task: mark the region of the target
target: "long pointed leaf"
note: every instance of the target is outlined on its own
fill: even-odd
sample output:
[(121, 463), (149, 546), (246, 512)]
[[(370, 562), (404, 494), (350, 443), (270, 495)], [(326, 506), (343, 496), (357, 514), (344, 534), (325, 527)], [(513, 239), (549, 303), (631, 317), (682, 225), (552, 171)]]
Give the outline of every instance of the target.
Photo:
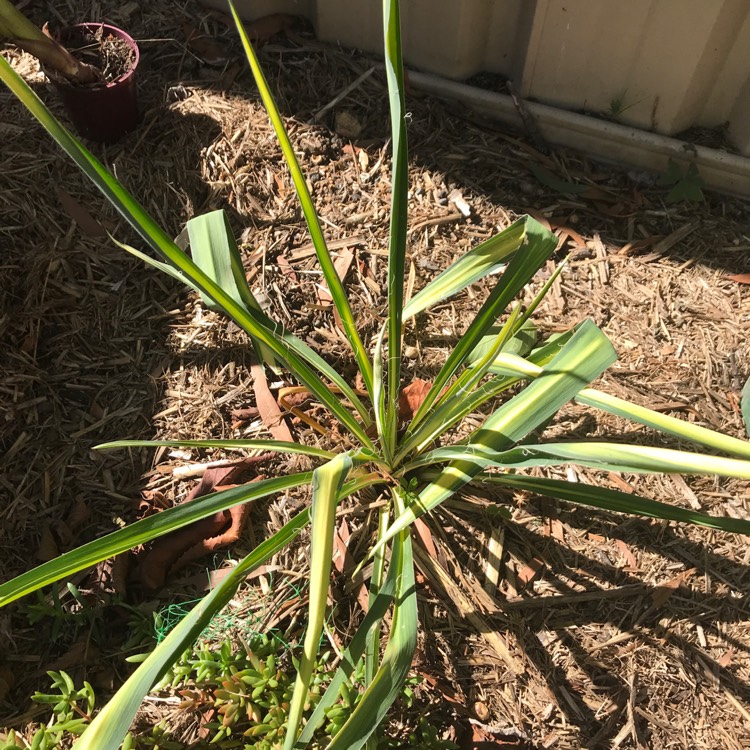
[(506, 486), (554, 498), (581, 505), (617, 512), (688, 523), (735, 533), (750, 534), (750, 521), (726, 517), (717, 517), (615, 490), (596, 486), (514, 474), (483, 474), (476, 477), (478, 481)]
[(199, 287), (193, 285), (191, 280), (185, 277), (180, 270), (169, 264), (157, 260), (145, 253), (131, 246), (121, 242), (111, 235), (109, 235), (109, 239), (119, 247), (148, 265), (170, 276), (188, 286), (196, 292), (200, 294), (202, 293)]
[(372, 366), (367, 352), (357, 330), (345, 290), (331, 259), (314, 205), (285, 127), (250, 40), (231, 0), (229, 6), (242, 42), (244, 50), (260, 94), (279, 142), (297, 193), (319, 263), (335, 306), (343, 325), (344, 331), (355, 355), (367, 390), (371, 397), (373, 393)]
[[(367, 635), (365, 657), (364, 686), (369, 686), (374, 678), (380, 658), (380, 632), (379, 627), (371, 627)], [(385, 573), (385, 550), (380, 554), (376, 555), (373, 560), (372, 571), (369, 593), (369, 602), (370, 606), (376, 600), (383, 584), (383, 577)], [(386, 505), (379, 510), (377, 539), (381, 537), (386, 531), (390, 520), (390, 508)]]
[(458, 446), (433, 451), (417, 460), (410, 467), (457, 460), (471, 460), (487, 468), (491, 466), (509, 469), (575, 464), (605, 471), (636, 473), (671, 473), (719, 476), (750, 479), (750, 461), (719, 457), (705, 454), (632, 444), (622, 444), (602, 442), (582, 442), (573, 441), (564, 443), (549, 443), (524, 445), (505, 451), (498, 452), (474, 445)]
[[(365, 691), (355, 710), (328, 746), (328, 750), (359, 750), (376, 729), (399, 694), (410, 669), (417, 641), (418, 620), (413, 556), (409, 530), (405, 529), (398, 533), (393, 544), (391, 566), (395, 565), (398, 584), (390, 635), (380, 667), (372, 682)], [(403, 511), (403, 506), (397, 503), (399, 510)]]
[(290, 704), (284, 748), (290, 750), (294, 747), (308, 693), (323, 626), (331, 571), (335, 518), (339, 489), (354, 464), (349, 454), (341, 454), (313, 472), (313, 496), (311, 514), (310, 578), (308, 615), (302, 655)]
[[(260, 306), (255, 299), (247, 283), (240, 254), (223, 208), (191, 218), (186, 224), (192, 258), (196, 263), (209, 277), (238, 303), (260, 310)], [(222, 310), (210, 297), (203, 296), (203, 300), (207, 307), (214, 310)]]
[[(584, 322), (570, 339), (544, 369), (543, 375), (535, 379), (520, 393), (500, 407), (471, 437), (468, 444), (499, 451), (508, 449), (550, 418), (592, 380), (597, 378), (617, 357), (608, 339), (591, 320)], [(396, 533), (409, 526), (417, 517), (431, 510), (460, 489), (482, 470), (481, 461), (467, 460), (453, 462), (442, 470), (438, 478), (425, 487), (414, 502), (394, 521), (384, 538), (377, 543), (370, 555), (374, 554)]]
[(168, 635), (128, 679), (87, 728), (73, 746), (74, 750), (118, 750), (144, 697), (164, 673), (195, 640), (212, 619), (228, 602), (234, 594), (238, 586), (251, 572), (289, 544), (309, 520), (309, 513), (307, 508), (292, 519), (273, 536), (263, 542), (237, 565)]
[(517, 220), (505, 229), (470, 250), (459, 258), (428, 284), (408, 302), (404, 309), (404, 319), (406, 320), (455, 294), (485, 277), (502, 270), (512, 255), (521, 248), (526, 239), (526, 216)]
[(596, 390), (588, 388), (581, 391), (576, 397), (576, 401), (631, 420), (671, 435), (733, 455), (750, 458), (750, 442), (738, 439), (638, 405)]
[(331, 460), (336, 454), (326, 450), (287, 441), (231, 439), (210, 439), (206, 440), (123, 440), (104, 443), (94, 446), (94, 450), (113, 450), (125, 448), (144, 447), (181, 447), (220, 448), (234, 450), (259, 450), (312, 456)]
[(495, 335), (489, 347), (479, 359), (472, 363), (472, 367), (467, 367), (445, 390), (438, 398), (437, 407), (444, 402), (454, 403), (458, 400), (465, 400), (466, 396), (474, 390), (487, 373), (495, 358), (514, 334), (521, 315), (521, 304), (514, 306), (506, 322)]
[(154, 539), (214, 513), (229, 509), (235, 505), (257, 499), (310, 482), (312, 478), (311, 471), (282, 477), (263, 480), (204, 496), (145, 518), (66, 553), (0, 585), (0, 607), (5, 605), (48, 584)]
[(381, 439), (387, 444), (389, 453), (395, 451), (401, 366), (402, 330), (408, 201), (408, 162), (404, 84), (400, 23), (399, 3), (393, 0), (383, 0), (385, 66), (389, 97), (392, 140), (392, 180), (390, 225), (388, 259), (388, 348), (386, 404), (386, 421)]
[(514, 254), (505, 271), (470, 325), (456, 345), (438, 374), (427, 396), (414, 417), (411, 427), (416, 427), (428, 413), (450, 379), (478, 344), (503, 311), (530, 280), (557, 247), (557, 238), (529, 216), (525, 218), (525, 238), (521, 250)]
[[(591, 388), (584, 388), (576, 395), (575, 401), (639, 423), (665, 433), (734, 455), (750, 458), (750, 442), (729, 436), (644, 407)], [(510, 354), (500, 354), (496, 359), (492, 370), (506, 375), (513, 374), (530, 379), (537, 377), (543, 372), (538, 363), (533, 362), (533, 357), (526, 359)]]

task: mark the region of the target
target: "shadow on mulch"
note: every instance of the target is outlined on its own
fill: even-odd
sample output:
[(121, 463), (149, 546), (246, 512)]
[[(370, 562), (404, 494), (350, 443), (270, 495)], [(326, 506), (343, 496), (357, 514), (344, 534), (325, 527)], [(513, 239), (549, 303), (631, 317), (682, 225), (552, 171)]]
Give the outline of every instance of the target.
[[(656, 528), (645, 521), (621, 519), (601, 513), (611, 525), (610, 538), (678, 563), (671, 568), (693, 575), (717, 578), (726, 582), (723, 592), (701, 592), (682, 584), (679, 574), (665, 585), (644, 585), (640, 578), (601, 560), (574, 552), (567, 546), (524, 527), (509, 528), (522, 544), (541, 553), (543, 559), (552, 562), (550, 585), (558, 591), (545, 602), (533, 597), (508, 606), (506, 629), (513, 633), (552, 691), (568, 720), (581, 728), (582, 746), (594, 748), (607, 739), (615, 723), (633, 699), (631, 691), (641, 689), (650, 665), (641, 663), (628, 679), (607, 669), (597, 656), (602, 649), (634, 651), (644, 644), (658, 650), (667, 645), (678, 654), (680, 669), (711, 681), (742, 702), (750, 701), (750, 682), (734, 674), (731, 658), (723, 663), (705, 652), (690, 633), (679, 634), (674, 627), (675, 621), (697, 627), (726, 643), (727, 653), (750, 653), (748, 642), (726, 635), (724, 625), (747, 622), (750, 610), (737, 592), (745, 590), (750, 567), (709, 551), (707, 545), (689, 541), (666, 525)], [(580, 686), (584, 681), (594, 686), (598, 697), (609, 697), (618, 709), (603, 721), (585, 700)], [(617, 620), (611, 609), (596, 601), (597, 588), (586, 590), (585, 601), (575, 604), (576, 590), (597, 581), (603, 598), (611, 596), (613, 589), (622, 591)], [(568, 671), (555, 664), (548, 646), (558, 638), (571, 655), (577, 672), (575, 682)], [(585, 512), (562, 513), (568, 526), (586, 532), (592, 525)], [(600, 633), (598, 642), (585, 649), (570, 633), (577, 628)], [(684, 690), (671, 690), (669, 701), (679, 702), (690, 697)], [(650, 717), (635, 715), (643, 738)], [(569, 577), (567, 584), (553, 578), (560, 571)], [(585, 575), (576, 575), (576, 570), (585, 571)], [(606, 630), (595, 626), (609, 626)]]

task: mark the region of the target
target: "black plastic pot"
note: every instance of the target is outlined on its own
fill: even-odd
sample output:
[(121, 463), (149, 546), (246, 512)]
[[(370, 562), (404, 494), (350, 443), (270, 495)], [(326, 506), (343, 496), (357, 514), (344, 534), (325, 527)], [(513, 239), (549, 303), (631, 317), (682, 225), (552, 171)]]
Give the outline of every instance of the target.
[(77, 29), (82, 29), (95, 34), (101, 30), (105, 37), (110, 36), (123, 40), (132, 51), (133, 57), (130, 69), (125, 73), (111, 82), (80, 86), (70, 84), (51, 77), (51, 81), (60, 95), (77, 132), (82, 136), (95, 141), (109, 143), (116, 141), (134, 128), (138, 121), (138, 108), (135, 76), (140, 57), (137, 44), (127, 33), (113, 26), (100, 23), (84, 23), (62, 30), (61, 41), (64, 45), (67, 36)]

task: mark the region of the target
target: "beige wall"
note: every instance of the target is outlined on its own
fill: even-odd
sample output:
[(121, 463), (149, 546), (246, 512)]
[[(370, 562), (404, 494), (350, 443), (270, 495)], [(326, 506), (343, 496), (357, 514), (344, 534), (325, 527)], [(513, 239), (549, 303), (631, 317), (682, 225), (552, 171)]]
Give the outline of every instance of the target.
[[(729, 134), (741, 152), (750, 155), (750, 0), (402, 0), (402, 31), (407, 65), (460, 81), (482, 70), (510, 76), (524, 97), (563, 108), (600, 114), (622, 123), (669, 135), (677, 134), (693, 126), (716, 127), (729, 121)], [(252, 18), (275, 12), (304, 14), (314, 25), (320, 39), (376, 53), (382, 49), (381, 0), (234, 0), (240, 11)], [(223, 0), (204, 0), (205, 4), (223, 7)]]

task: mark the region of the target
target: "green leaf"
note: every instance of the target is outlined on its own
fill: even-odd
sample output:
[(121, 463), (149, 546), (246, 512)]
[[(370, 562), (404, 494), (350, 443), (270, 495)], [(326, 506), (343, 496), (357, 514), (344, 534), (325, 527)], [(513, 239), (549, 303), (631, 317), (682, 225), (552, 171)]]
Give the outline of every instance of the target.
[[(733, 455), (750, 458), (750, 443), (650, 409), (590, 388), (584, 388), (576, 395), (575, 401), (581, 404), (591, 406), (671, 435)], [(538, 377), (543, 371), (538, 360), (539, 354), (554, 351), (563, 339), (557, 339), (531, 355), (528, 360), (503, 353), (497, 357), (491, 371), (531, 379)]]
[(750, 534), (750, 521), (740, 519), (716, 517), (645, 498), (637, 495), (591, 485), (513, 474), (483, 474), (476, 477), (479, 481), (511, 487), (577, 504), (615, 512), (639, 515), (665, 520), (679, 521), (735, 533)]
[(336, 511), (340, 487), (354, 465), (350, 454), (340, 454), (313, 472), (313, 494), (311, 514), (310, 583), (307, 624), (303, 646), (303, 651), (298, 670), (294, 690), (290, 704), (284, 748), (290, 750), (294, 747), (308, 694), (324, 622), (332, 561), (332, 556)]
[[(501, 347), (501, 351), (523, 357), (530, 353), (538, 337), (538, 329), (536, 325), (528, 321)], [(472, 353), (467, 358), (467, 364), (473, 365), (484, 357), (491, 349), (493, 344), (501, 330), (502, 326), (492, 326), (487, 334), (483, 337)]]
[[(192, 218), (186, 223), (191, 254), (194, 261), (210, 278), (238, 303), (259, 310), (261, 309), (254, 297), (247, 283), (240, 253), (224, 210), (220, 209), (209, 213)], [(202, 295), (203, 302), (210, 310), (221, 311), (221, 306), (216, 304), (209, 296)]]
[(235, 505), (257, 499), (310, 482), (312, 478), (311, 471), (287, 476), (263, 480), (204, 496), (140, 520), (121, 529), (79, 547), (39, 566), (5, 583), (0, 585), (0, 607), (7, 604), (46, 585), (121, 553), (217, 512), (229, 509)]
[(168, 635), (128, 679), (97, 716), (72, 747), (76, 750), (118, 750), (143, 699), (152, 687), (209, 624), (214, 615), (220, 611), (233, 596), (238, 586), (251, 572), (289, 544), (309, 521), (309, 514), (307, 508), (296, 516), (270, 538), (264, 541), (235, 567)]
[(685, 177), (683, 170), (677, 162), (670, 158), (669, 157), (667, 169), (659, 177), (656, 184), (662, 186), (666, 186), (673, 185)]
[(702, 190), (705, 186), (705, 182), (701, 176), (695, 163), (690, 163), (685, 170), (673, 160), (669, 159), (667, 170), (662, 175), (656, 183), (664, 186), (673, 185), (665, 200), (669, 203), (675, 203), (685, 201), (702, 201), (704, 197)]
[(481, 358), (473, 362), (471, 367), (467, 367), (444, 391), (439, 397), (438, 406), (443, 403), (455, 404), (457, 400), (465, 399), (466, 395), (474, 391), (487, 373), (495, 358), (511, 339), (515, 331), (521, 324), (521, 307), (519, 303), (513, 309), (506, 322), (499, 330)]
[(404, 97), (404, 80), (400, 28), (399, 3), (391, 0), (383, 0), (383, 13), (385, 65), (389, 98), (392, 140), (392, 179), (390, 225), (388, 256), (388, 310), (387, 329), (388, 333), (387, 386), (385, 393), (385, 423), (382, 427), (381, 442), (387, 446), (386, 453), (391, 454), (395, 451), (398, 412), (398, 402), (401, 386), (400, 372), (401, 368), (402, 324), (408, 209), (408, 158), (406, 124), (407, 116)]
[[(363, 683), (366, 688), (371, 684), (378, 668), (380, 657), (380, 624), (370, 626), (366, 642)], [(386, 563), (385, 549), (381, 554), (376, 555), (373, 560), (368, 599), (369, 607), (373, 605), (382, 589)], [(386, 532), (390, 520), (390, 507), (385, 505), (379, 510), (377, 539)]]
[(299, 454), (323, 458), (329, 460), (336, 455), (332, 452), (287, 441), (232, 439), (227, 440), (217, 439), (207, 440), (125, 440), (108, 442), (94, 446), (94, 450), (110, 450), (139, 447), (181, 447), (218, 448), (234, 450), (259, 450), (295, 454)]
[[(372, 682), (366, 689), (353, 713), (328, 746), (328, 750), (359, 750), (383, 720), (388, 710), (399, 695), (410, 668), (416, 646), (418, 621), (414, 567), (411, 542), (408, 530), (402, 530), (397, 534), (393, 544), (391, 566), (396, 566), (397, 589), (389, 640), (380, 666)], [(400, 511), (404, 510), (403, 505), (397, 502)]]
[[(494, 412), (477, 431), (471, 435), (466, 445), (497, 451), (507, 450), (549, 419), (582, 388), (598, 376), (617, 358), (608, 337), (591, 321), (586, 320), (543, 370), (543, 374), (530, 383), (524, 390)], [(482, 462), (468, 459), (452, 462), (442, 470), (438, 477), (424, 488), (412, 504), (393, 523), (386, 534), (375, 546), (371, 555), (378, 551), (394, 534), (409, 526), (417, 517), (433, 509), (446, 499), (454, 494), (482, 470)]]
[(750, 436), (750, 377), (744, 385), (742, 392), (740, 405), (743, 419), (745, 426), (746, 433)]
[(244, 50), (261, 97), (280, 145), (301, 205), (315, 251), (331, 296), (342, 323), (345, 333), (354, 353), (368, 393), (373, 397), (373, 381), (372, 366), (366, 349), (359, 336), (344, 287), (336, 272), (333, 261), (328, 250), (316, 210), (284, 124), (252, 45), (233, 3), (229, 0), (229, 6), (242, 42)]
[[(439, 398), (439, 401), (454, 403), (457, 395), (473, 392), (477, 385), (491, 368), (497, 355), (501, 352), (518, 355), (522, 350), (525, 354), (531, 350), (536, 339), (536, 327), (529, 323), (529, 319), (548, 292), (560, 274), (564, 264), (560, 264), (531, 302), (527, 309), (522, 312), (520, 304), (514, 308), (503, 327), (498, 330), (493, 340), (488, 341), (486, 336), (482, 338), (476, 348), (466, 358), (471, 367), (464, 371)], [(521, 337), (524, 326), (531, 326), (531, 336)], [(474, 355), (481, 346), (484, 353), (477, 359)]]
[[(224, 209), (220, 209), (209, 213), (195, 217), (187, 222), (187, 228), (192, 258), (199, 268), (203, 271), (238, 304), (244, 307), (262, 311), (247, 282), (241, 255)], [(253, 342), (260, 361), (267, 363), (272, 368), (275, 364), (275, 358), (267, 346), (254, 339)], [(214, 301), (210, 296), (200, 293), (205, 305), (215, 311), (223, 311), (222, 306)]]
[(427, 415), (452, 376), (464, 363), (468, 357), (500, 315), (515, 297), (526, 285), (557, 247), (557, 238), (549, 232), (531, 217), (525, 217), (525, 237), (522, 247), (511, 259), (505, 271), (470, 325), (456, 345), (438, 374), (424, 401), (415, 415), (410, 429), (407, 433), (406, 440), (423, 418)]
[(110, 240), (119, 247), (148, 265), (168, 275), (189, 287), (199, 294), (202, 294), (200, 288), (193, 285), (192, 281), (184, 276), (180, 270), (169, 264), (157, 260), (145, 253), (131, 246), (121, 242), (111, 235), (108, 235)]
[(403, 313), (404, 321), (446, 299), (485, 277), (503, 269), (509, 260), (524, 244), (527, 238), (527, 217), (522, 217), (494, 236), (464, 254), (428, 284), (408, 302)]

